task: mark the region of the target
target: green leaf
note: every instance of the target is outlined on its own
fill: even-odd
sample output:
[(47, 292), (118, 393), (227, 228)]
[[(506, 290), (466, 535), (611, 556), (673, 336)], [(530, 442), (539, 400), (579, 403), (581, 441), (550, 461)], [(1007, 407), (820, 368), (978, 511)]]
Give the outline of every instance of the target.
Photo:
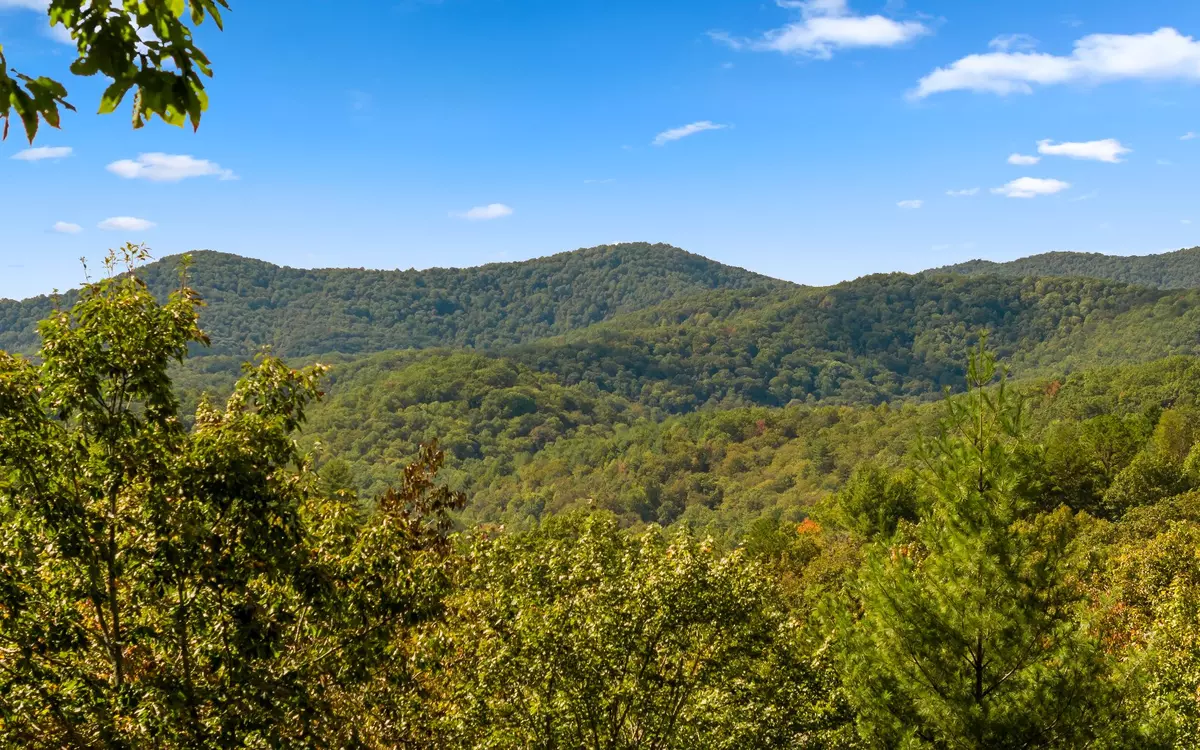
[(114, 112), (121, 102), (133, 84), (133, 82), (128, 80), (116, 81), (108, 87), (106, 89), (102, 95), (98, 114), (108, 114)]

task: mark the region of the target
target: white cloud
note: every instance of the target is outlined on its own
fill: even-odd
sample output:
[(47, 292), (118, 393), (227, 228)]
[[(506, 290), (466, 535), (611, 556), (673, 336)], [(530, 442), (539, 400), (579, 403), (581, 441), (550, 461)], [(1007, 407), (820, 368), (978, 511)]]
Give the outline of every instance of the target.
[(207, 160), (197, 159), (189, 155), (176, 155), (161, 153), (146, 153), (139, 155), (136, 160), (122, 160), (111, 163), (107, 166), (107, 170), (125, 179), (144, 179), (155, 182), (174, 182), (193, 177), (216, 176), (223, 180), (237, 179), (233, 171)]
[(54, 232), (68, 234), (77, 234), (82, 232), (82, 227), (77, 224), (68, 222), (58, 221), (53, 225), (52, 229)]
[(1182, 219), (1180, 224), (1189, 225), (1193, 222), (1189, 219)]
[(998, 36), (992, 39), (989, 43), (989, 48), (999, 52), (1022, 51), (1028, 51), (1037, 47), (1037, 40), (1031, 36), (1026, 34), (1008, 34)]
[(1048, 195), (1057, 193), (1069, 188), (1070, 184), (1061, 180), (1029, 177), (1024, 177), (1012, 181), (1003, 186), (991, 189), (993, 193), (1012, 198), (1031, 198), (1041, 195)]
[(1173, 162), (1169, 160), (1160, 158), (1156, 160), (1156, 164), (1160, 166), (1174, 166)]
[(976, 195), (980, 192), (980, 188), (974, 186), (974, 188), (954, 190), (947, 190), (946, 195), (954, 197), (967, 197)]
[(692, 123), (680, 127), (667, 130), (658, 134), (651, 144), (657, 146), (662, 146), (670, 142), (675, 141), (694, 134), (711, 130), (718, 130), (727, 128), (729, 126), (722, 124), (717, 124), (707, 120)]
[(26, 148), (25, 149), (13, 155), (11, 159), (26, 161), (38, 161), (52, 159), (60, 159), (70, 156), (73, 152), (72, 147), (43, 147)]
[(801, 19), (767, 32), (759, 39), (751, 40), (733, 37), (725, 32), (710, 32), (711, 37), (736, 49), (750, 49), (760, 51), (772, 51), (788, 54), (801, 54), (820, 59), (829, 59), (838, 49), (869, 47), (891, 47), (908, 42), (931, 31), (917, 21), (899, 21), (880, 15), (860, 16), (851, 12), (845, 0), (778, 0), (777, 6), (800, 11)]
[(1040, 157), (1015, 153), (1013, 153), (1007, 158), (1007, 163), (1012, 165), (1025, 166), (1034, 165), (1040, 162)]
[(918, 209), (922, 207), (924, 201), (919, 199), (913, 199), (909, 200), (905, 200), (899, 201), (896, 205), (901, 208), (906, 209)]
[(0, 9), (16, 8), (40, 11), (47, 11), (49, 4), (49, 0), (0, 0)]
[(98, 228), (105, 230), (138, 232), (148, 230), (156, 226), (154, 222), (141, 218), (122, 216), (108, 218), (102, 221), (98, 224)]
[(1197, 133), (1191, 131), (1181, 136), (1178, 140), (1185, 141), (1191, 140), (1197, 138)]
[(1100, 190), (1093, 190), (1089, 192), (1072, 198), (1071, 197), (1070, 202), (1080, 202), (1094, 199), (1100, 195)]
[(495, 203), (482, 206), (478, 206), (462, 212), (452, 212), (450, 215), (455, 218), (460, 218), (472, 221), (479, 221), (496, 219), (506, 217), (513, 214), (513, 209), (505, 204)]
[(1151, 33), (1126, 35), (1116, 34), (1094, 34), (1078, 39), (1070, 56), (1063, 56), (1027, 51), (998, 51), (970, 55), (933, 71), (921, 79), (911, 96), (920, 99), (941, 92), (965, 90), (998, 94), (1031, 93), (1034, 85), (1051, 85), (1078, 82), (1096, 83), (1126, 79), (1179, 79), (1200, 80), (1200, 43), (1168, 26)]
[(1075, 159), (1100, 161), (1111, 163), (1120, 163), (1122, 155), (1130, 153), (1131, 149), (1124, 146), (1117, 140), (1111, 139), (1083, 142), (1066, 142), (1056, 144), (1049, 140), (1042, 140), (1038, 142), (1038, 152), (1045, 155), (1064, 156)]

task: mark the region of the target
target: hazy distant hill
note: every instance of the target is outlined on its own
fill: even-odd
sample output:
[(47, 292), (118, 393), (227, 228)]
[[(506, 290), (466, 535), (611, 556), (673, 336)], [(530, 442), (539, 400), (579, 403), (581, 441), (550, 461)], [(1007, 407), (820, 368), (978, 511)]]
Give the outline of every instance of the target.
[(1104, 279), (1164, 289), (1200, 288), (1200, 246), (1166, 253), (1140, 256), (1114, 256), (1095, 253), (1067, 252), (1052, 252), (1001, 263), (984, 260), (974, 260), (959, 264), (933, 269), (933, 273), (990, 274), (1013, 276), (1080, 276)]
[[(509, 345), (566, 332), (671, 299), (708, 290), (791, 285), (661, 244), (635, 243), (594, 247), (521, 262), (492, 264), (473, 268), (394, 271), (351, 269), (299, 270), (218, 252), (195, 252), (189, 282), (207, 302), (200, 321), (214, 343), (209, 354), (249, 355), (266, 343), (283, 355), (301, 356), (334, 352), (357, 353), (436, 346), (487, 347)], [(41, 297), (19, 302), (0, 299), (0, 349), (26, 351), (36, 347), (35, 324), (54, 307), (51, 298)], [(178, 286), (179, 256), (171, 256), (140, 269), (139, 274), (161, 295)], [(66, 305), (74, 296), (64, 295)]]

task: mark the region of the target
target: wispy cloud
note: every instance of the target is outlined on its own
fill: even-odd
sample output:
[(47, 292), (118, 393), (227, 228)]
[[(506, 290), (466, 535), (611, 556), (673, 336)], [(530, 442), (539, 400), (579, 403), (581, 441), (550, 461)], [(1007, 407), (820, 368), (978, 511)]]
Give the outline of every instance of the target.
[(981, 190), (977, 186), (972, 188), (955, 190), (947, 190), (946, 195), (953, 197), (968, 197), (977, 195)]
[(1191, 140), (1197, 138), (1197, 133), (1190, 131), (1179, 137), (1179, 140), (1184, 141)]
[(829, 59), (839, 49), (871, 47), (893, 47), (913, 40), (930, 32), (929, 28), (917, 21), (899, 21), (880, 15), (857, 15), (851, 11), (846, 0), (777, 0), (777, 6), (798, 11), (800, 16), (798, 20), (767, 32), (757, 39), (739, 38), (722, 31), (709, 32), (710, 38), (735, 48), (803, 55), (819, 59)]
[(18, 152), (10, 158), (23, 161), (38, 161), (54, 159), (61, 159), (70, 156), (73, 152), (72, 147), (42, 147), (28, 148)]
[(77, 234), (82, 232), (82, 228), (79, 224), (61, 221), (57, 221), (52, 227), (52, 231), (65, 234)]
[(903, 209), (920, 209), (923, 205), (924, 201), (920, 199), (911, 199), (907, 200), (900, 200), (896, 205)]
[(103, 230), (136, 232), (148, 230), (156, 226), (155, 222), (140, 218), (123, 216), (109, 218), (102, 221), (98, 224), (98, 228)]
[(449, 213), (451, 217), (464, 219), (470, 221), (479, 221), (492, 220), (506, 217), (512, 215), (514, 212), (512, 208), (504, 204), (498, 203), (493, 203), (487, 205), (474, 207), (469, 210)]
[(1033, 198), (1040, 195), (1051, 195), (1070, 188), (1070, 184), (1061, 180), (1041, 178), (1024, 177), (1012, 181), (1003, 186), (991, 189), (993, 193), (1012, 198)]
[(1100, 195), (1100, 190), (1092, 190), (1087, 193), (1074, 197), (1069, 200), (1072, 202), (1080, 202), (1094, 199)]
[(124, 159), (111, 163), (107, 166), (107, 170), (125, 179), (143, 179), (155, 182), (176, 182), (190, 178), (215, 176), (222, 180), (232, 180), (237, 178), (232, 170), (226, 169), (211, 161), (195, 158), (189, 155), (177, 155), (161, 153), (143, 153), (135, 160)]
[(1151, 33), (1126, 35), (1118, 34), (1092, 34), (1076, 41), (1072, 53), (1064, 56), (1035, 52), (1029, 49), (1001, 50), (966, 56), (921, 78), (911, 96), (919, 99), (942, 92), (965, 90), (1003, 95), (1032, 93), (1034, 87), (1078, 82), (1095, 83), (1133, 79), (1157, 80), (1172, 79), (1200, 80), (1200, 43), (1168, 26)]
[(716, 123), (706, 120), (692, 123), (679, 127), (667, 130), (660, 133), (652, 140), (652, 145), (659, 146), (705, 131), (726, 129), (728, 125)]
[(1013, 153), (1007, 159), (1007, 163), (1011, 165), (1025, 166), (1034, 165), (1040, 162), (1040, 157), (1036, 156)]
[(1007, 34), (994, 37), (989, 43), (989, 48), (1001, 53), (1029, 51), (1036, 48), (1038, 41), (1033, 37), (1026, 34)]
[(1110, 163), (1118, 163), (1122, 161), (1121, 156), (1133, 151), (1122, 145), (1117, 139), (1108, 139), (1085, 142), (1073, 142), (1055, 143), (1050, 140), (1042, 140), (1038, 142), (1038, 152), (1045, 155), (1063, 156), (1075, 159), (1100, 161)]
[(48, 9), (49, 4), (49, 0), (0, 0), (0, 9), (25, 9), (39, 11), (44, 11)]

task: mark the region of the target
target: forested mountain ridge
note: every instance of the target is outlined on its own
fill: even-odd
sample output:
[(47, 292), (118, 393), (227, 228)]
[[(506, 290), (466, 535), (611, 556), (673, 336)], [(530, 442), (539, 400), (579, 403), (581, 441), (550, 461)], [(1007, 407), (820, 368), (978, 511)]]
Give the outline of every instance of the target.
[[(497, 263), (472, 268), (393, 271), (354, 269), (297, 269), (213, 251), (194, 252), (187, 282), (206, 302), (200, 319), (213, 344), (201, 354), (249, 356), (266, 344), (285, 357), (335, 353), (358, 354), (397, 349), (445, 346), (483, 348), (509, 345), (566, 332), (677, 297), (712, 289), (779, 288), (793, 285), (716, 262), (665, 244), (630, 243), (592, 247), (516, 263)], [(35, 325), (56, 306), (49, 296), (20, 301), (0, 300), (0, 350), (31, 351), (36, 345)], [(160, 298), (179, 286), (180, 256), (171, 256), (140, 268), (138, 274)], [(71, 305), (74, 292), (62, 295), (61, 306)]]
[[(763, 286), (715, 290), (679, 297), (567, 333), (506, 347), (497, 345), (480, 351), (526, 370), (548, 374), (563, 386), (584, 385), (665, 414), (754, 405), (783, 407), (793, 401), (860, 404), (934, 395), (963, 381), (962, 353), (986, 329), (992, 345), (1020, 373), (1142, 361), (1170, 355), (1200, 353), (1199, 292), (1158, 290), (1092, 279), (890, 274), (869, 276), (830, 287)], [(178, 383), (193, 392), (225, 382), (231, 386), (239, 357), (223, 355), (193, 358)], [(315, 357), (341, 366), (357, 356), (326, 352), (298, 358), (310, 362)], [(370, 364), (346, 372), (358, 381), (376, 370)], [(431, 356), (441, 356), (455, 347), (436, 347)], [(346, 379), (338, 375), (334, 382), (334, 392)]]
[(1007, 262), (997, 262), (979, 259), (933, 269), (929, 273), (985, 274), (1011, 276), (1067, 276), (1096, 278), (1163, 289), (1200, 288), (1200, 246), (1164, 253), (1136, 256), (1119, 256), (1079, 252), (1052, 252), (1030, 256)]
[(1174, 354), (1195, 353), (1200, 321), (1195, 314), (1197, 293), (1162, 291), (1092, 279), (887, 274), (870, 276), (824, 288), (798, 288), (757, 294), (741, 291), (717, 292), (676, 300), (559, 337), (532, 342), (503, 351), (503, 355), (561, 378), (564, 384), (586, 383), (669, 413), (683, 413), (703, 407), (783, 406), (795, 400), (843, 403), (868, 403), (940, 393), (941, 388), (961, 384), (964, 373), (961, 353), (988, 330), (991, 344), (1022, 373), (1070, 359), (1077, 366), (1138, 361)]

